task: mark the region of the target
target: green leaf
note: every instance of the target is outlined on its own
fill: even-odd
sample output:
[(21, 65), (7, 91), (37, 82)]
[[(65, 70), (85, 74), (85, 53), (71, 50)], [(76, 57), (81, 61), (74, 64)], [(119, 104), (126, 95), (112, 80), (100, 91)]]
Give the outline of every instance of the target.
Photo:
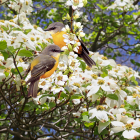
[(7, 43), (4, 39), (3, 41), (0, 41), (0, 50), (3, 50), (7, 48)]
[(105, 67), (107, 68), (105, 69), (112, 70), (112, 66), (110, 65), (109, 65)]
[(84, 113), (83, 111), (82, 116), (87, 115), (88, 115), (88, 111), (85, 112)]
[(4, 73), (7, 78), (9, 76), (9, 72), (7, 72), (5, 71)]
[(4, 57), (4, 60), (8, 60), (7, 59), (9, 56), (10, 55), (6, 52), (1, 52)]
[(84, 115), (82, 120), (88, 122), (89, 122), (89, 119), (87, 115)]
[(106, 129), (105, 129), (99, 134), (102, 135), (109, 134), (109, 131)]
[(79, 67), (83, 70), (81, 71), (85, 71), (86, 67), (86, 66), (85, 62), (79, 60), (80, 64), (80, 66)]
[(2, 66), (0, 66), (0, 69), (6, 69), (6, 67)]
[(55, 107), (56, 104), (54, 102), (50, 102), (49, 105), (50, 109), (51, 108)]
[(14, 28), (11, 30), (21, 31), (23, 31), (19, 28)]
[(80, 95), (82, 94), (75, 94), (71, 96), (71, 99), (81, 99), (83, 96)]
[(30, 32), (31, 32), (32, 29), (25, 29), (24, 34), (26, 34), (26, 35)]
[(9, 46), (8, 49), (8, 50), (13, 53), (17, 50), (16, 49), (15, 50), (13, 46)]
[(118, 100), (118, 96), (115, 94), (109, 94), (105, 97), (107, 97), (114, 100)]
[(20, 50), (18, 54), (20, 56), (30, 57), (33, 56), (31, 52), (27, 50)]
[(1, 28), (5, 30), (3, 31), (8, 31), (9, 29), (9, 28), (2, 25)]
[(109, 73), (104, 72), (101, 74), (101, 78), (102, 76), (103, 78), (109, 75), (107, 74)]
[(132, 82), (136, 84), (134, 85), (138, 85), (138, 82), (136, 81), (134, 76), (132, 76), (131, 79)]
[(95, 123), (96, 122), (90, 122), (92, 123), (85, 122), (84, 125), (89, 128), (89, 127), (93, 127)]
[(104, 79), (104, 77), (108, 76), (108, 70), (106, 69), (111, 69), (111, 67), (107, 66), (102, 69), (103, 73), (102, 72), (101, 77), (103, 77)]
[(73, 51), (73, 49), (71, 45), (69, 43), (68, 45), (68, 49), (71, 51)]
[(131, 63), (135, 64), (135, 62), (132, 58), (131, 61), (130, 59)]
[[(12, 68), (11, 71), (13, 74), (19, 74), (16, 68)], [(19, 72), (21, 73), (23, 70), (23, 68), (22, 67), (18, 67)]]
[(69, 96), (63, 92), (61, 92), (61, 97), (64, 97), (65, 98)]
[(69, 69), (67, 69), (64, 71), (64, 75), (68, 75), (69, 73)]
[(85, 88), (91, 84), (92, 83), (88, 83), (81, 86), (84, 87), (85, 87)]

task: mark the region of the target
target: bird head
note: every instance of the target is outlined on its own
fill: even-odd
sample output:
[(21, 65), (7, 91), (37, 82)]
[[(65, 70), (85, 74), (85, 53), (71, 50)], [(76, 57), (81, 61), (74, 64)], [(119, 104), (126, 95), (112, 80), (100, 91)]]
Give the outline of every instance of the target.
[(63, 23), (59, 22), (55, 22), (51, 24), (47, 27), (48, 28), (43, 31), (49, 31), (51, 33), (49, 34), (54, 34), (61, 31), (63, 27), (64, 28), (65, 27)]
[(46, 47), (41, 53), (41, 54), (45, 55), (49, 55), (55, 57), (57, 57), (59, 53), (60, 55), (61, 52), (65, 52), (63, 51), (62, 51), (60, 47), (56, 45), (50, 45)]

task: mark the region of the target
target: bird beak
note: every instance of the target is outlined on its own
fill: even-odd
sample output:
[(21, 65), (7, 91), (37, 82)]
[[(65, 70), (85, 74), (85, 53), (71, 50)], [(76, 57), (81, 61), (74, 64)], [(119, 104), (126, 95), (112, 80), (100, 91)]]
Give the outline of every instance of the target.
[(61, 50), (60, 53), (61, 51), (61, 53), (65, 51)]

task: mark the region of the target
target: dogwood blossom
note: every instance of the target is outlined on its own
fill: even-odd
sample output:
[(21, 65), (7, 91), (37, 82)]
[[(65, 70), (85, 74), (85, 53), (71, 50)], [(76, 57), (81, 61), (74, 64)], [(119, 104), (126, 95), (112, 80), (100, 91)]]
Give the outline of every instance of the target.
[(114, 127), (110, 129), (115, 133), (119, 133), (117, 132), (123, 131), (122, 135), (123, 135), (124, 138), (130, 139), (134, 139), (134, 138), (139, 136), (140, 134), (140, 133), (138, 133), (135, 129), (139, 127), (140, 127), (140, 121), (134, 120), (129, 120), (128, 119), (127, 124), (122, 123), (124, 122), (116, 121), (112, 121), (111, 123), (113, 126)]
[(72, 6), (73, 9), (75, 10), (84, 6), (83, 1), (84, 0), (69, 0), (65, 3), (67, 4), (65, 5)]

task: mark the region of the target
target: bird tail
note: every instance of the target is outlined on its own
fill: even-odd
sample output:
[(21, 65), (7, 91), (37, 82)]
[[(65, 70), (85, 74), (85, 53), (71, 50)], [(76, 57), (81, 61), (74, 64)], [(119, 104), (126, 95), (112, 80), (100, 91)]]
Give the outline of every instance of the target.
[(78, 56), (81, 57), (90, 68), (94, 65), (96, 65), (96, 64), (93, 59), (89, 57), (89, 56), (85, 50), (84, 50), (81, 52), (83, 53)]
[[(39, 79), (35, 80), (37, 81), (32, 81), (30, 84), (28, 92), (28, 97), (31, 97), (29, 96), (33, 97), (37, 97), (38, 87)], [(28, 81), (27, 80), (27, 82), (28, 82)]]

